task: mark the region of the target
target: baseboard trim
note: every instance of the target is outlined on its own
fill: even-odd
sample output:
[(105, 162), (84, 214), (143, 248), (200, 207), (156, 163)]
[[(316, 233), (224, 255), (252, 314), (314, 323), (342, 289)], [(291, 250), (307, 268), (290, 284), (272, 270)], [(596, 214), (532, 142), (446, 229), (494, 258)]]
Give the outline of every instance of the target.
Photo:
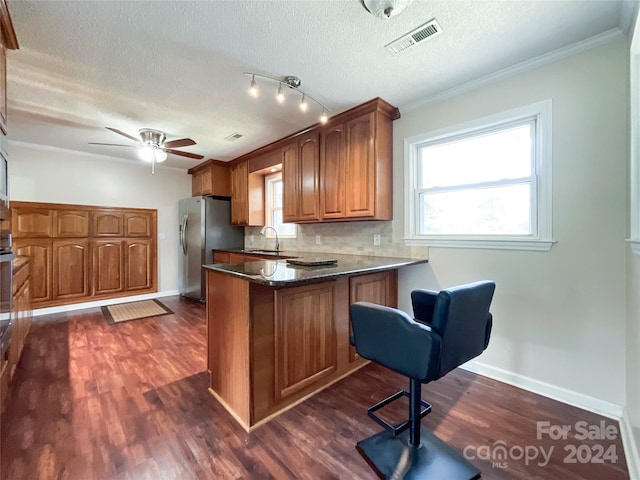
[(640, 480), (640, 453), (627, 412), (626, 408), (623, 409), (623, 414), (619, 421), (622, 440), (625, 452), (625, 456), (627, 461), (628, 472), (631, 480)]
[(631, 480), (640, 480), (640, 454), (625, 407), (605, 401), (567, 389), (555, 386), (529, 377), (477, 362), (472, 360), (461, 366), (462, 369), (550, 398), (612, 419), (619, 422), (620, 433), (627, 462), (628, 472)]
[(156, 292), (147, 294), (113, 298), (88, 302), (51, 307), (47, 307), (33, 310), (33, 316), (39, 316), (73, 311), (82, 309), (98, 307), (117, 304), (158, 298), (177, 295), (179, 294), (179, 290), (169, 290), (171, 291)]

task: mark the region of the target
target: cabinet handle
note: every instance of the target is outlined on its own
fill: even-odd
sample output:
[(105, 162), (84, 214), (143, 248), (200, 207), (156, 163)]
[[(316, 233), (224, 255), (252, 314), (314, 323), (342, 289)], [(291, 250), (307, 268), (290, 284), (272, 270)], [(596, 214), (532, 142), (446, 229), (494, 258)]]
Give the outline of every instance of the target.
[(186, 257), (187, 254), (186, 235), (186, 230), (188, 219), (188, 215), (185, 214), (183, 220), (180, 233), (180, 242), (182, 247), (183, 253)]

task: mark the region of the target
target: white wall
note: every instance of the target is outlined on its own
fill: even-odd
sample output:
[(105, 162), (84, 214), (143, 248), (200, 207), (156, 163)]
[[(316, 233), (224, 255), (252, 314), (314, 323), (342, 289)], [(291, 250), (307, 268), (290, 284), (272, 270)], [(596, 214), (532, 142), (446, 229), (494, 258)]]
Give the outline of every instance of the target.
[(408, 292), (414, 288), (439, 288), (482, 279), (494, 279), (497, 285), (493, 306), (494, 328), (489, 349), (478, 359), (479, 363), (620, 406), (625, 404), (625, 276), (626, 195), (628, 78), (628, 46), (623, 39), (496, 82), (450, 99), (406, 112), (394, 124), (394, 236), (397, 243), (402, 241), (404, 205), (403, 140), (407, 137), (457, 124), (542, 100), (553, 99), (553, 228), (555, 244), (550, 252), (539, 252), (430, 248), (428, 267), (400, 270), (400, 308), (410, 310)]
[(10, 200), (74, 204), (158, 209), (158, 288), (160, 292), (177, 291), (178, 225), (178, 199), (191, 196), (191, 177), (185, 171), (159, 167), (152, 176), (150, 165), (123, 161), (104, 156), (93, 156), (76, 152), (16, 143), (9, 143)]
[[(627, 411), (633, 430), (635, 438), (636, 446), (640, 449), (640, 295), (640, 256), (634, 255), (629, 250), (628, 273), (628, 302), (626, 342), (627, 364), (626, 363), (627, 378), (627, 394), (626, 401)], [(636, 454), (640, 457), (640, 450)]]

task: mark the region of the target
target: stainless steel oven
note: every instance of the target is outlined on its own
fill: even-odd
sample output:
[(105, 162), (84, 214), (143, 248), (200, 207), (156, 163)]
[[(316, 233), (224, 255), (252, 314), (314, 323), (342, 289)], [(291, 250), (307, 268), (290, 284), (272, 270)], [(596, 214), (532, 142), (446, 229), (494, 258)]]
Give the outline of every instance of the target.
[(14, 258), (14, 254), (10, 251), (0, 251), (0, 363), (5, 357), (5, 353), (9, 345), (11, 335), (12, 321), (12, 262)]

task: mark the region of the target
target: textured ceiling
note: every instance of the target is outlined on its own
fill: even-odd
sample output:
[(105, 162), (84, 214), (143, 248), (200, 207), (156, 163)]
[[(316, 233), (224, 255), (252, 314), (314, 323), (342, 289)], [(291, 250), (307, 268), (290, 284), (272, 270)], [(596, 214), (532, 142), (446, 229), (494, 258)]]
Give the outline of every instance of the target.
[[(614, 0), (594, 1), (449, 0), (445, 1), (414, 0), (402, 14), (384, 21), (368, 13), (359, 0), (249, 0), (185, 2), (181, 1), (20, 1), (8, 1), (20, 47), (8, 54), (9, 139), (136, 160), (135, 149), (87, 145), (91, 142), (131, 143), (103, 127), (113, 127), (135, 136), (141, 127), (157, 128), (167, 133), (168, 140), (191, 136), (198, 144), (183, 150), (226, 161), (315, 123), (321, 111), (312, 102), (307, 113), (300, 112), (290, 95), (283, 106), (273, 100), (277, 84), (260, 82), (261, 94), (257, 100), (247, 94), (250, 79), (242, 74), (249, 71), (276, 77), (295, 75), (303, 79), (301, 88), (327, 106), (333, 115), (378, 96), (400, 107), (535, 57), (617, 28), (627, 29), (632, 3)], [(435, 17), (444, 32), (399, 56), (392, 56), (383, 46)], [(170, 155), (166, 165), (187, 169), (201, 161)], [(223, 138), (237, 131), (245, 136), (232, 143)]]

